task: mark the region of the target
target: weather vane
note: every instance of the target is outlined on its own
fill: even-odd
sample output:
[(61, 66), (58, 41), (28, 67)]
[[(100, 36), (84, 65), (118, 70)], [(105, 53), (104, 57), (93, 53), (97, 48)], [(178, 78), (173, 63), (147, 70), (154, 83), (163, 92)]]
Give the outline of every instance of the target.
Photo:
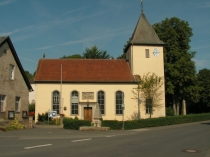
[(141, 1), (141, 11), (143, 14), (143, 4), (142, 0)]

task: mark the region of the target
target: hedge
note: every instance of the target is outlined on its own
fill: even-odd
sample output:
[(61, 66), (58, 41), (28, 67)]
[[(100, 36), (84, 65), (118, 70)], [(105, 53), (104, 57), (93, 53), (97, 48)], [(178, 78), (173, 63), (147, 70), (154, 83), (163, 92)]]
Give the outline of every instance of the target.
[[(157, 118), (145, 119), (128, 121), (124, 121), (124, 129), (126, 130), (142, 128), (150, 127), (154, 127), (170, 125), (177, 124), (187, 123), (200, 121), (209, 120), (210, 120), (210, 113), (206, 113), (208, 114), (194, 114), (188, 115), (172, 116)], [(114, 130), (118, 130), (122, 129), (123, 122), (122, 121), (112, 120), (103, 120), (102, 122), (102, 126), (110, 127), (110, 129)]]
[(69, 118), (64, 118), (63, 121), (63, 127), (64, 129), (68, 129), (79, 130), (80, 126), (91, 126), (91, 122), (86, 120), (81, 120)]

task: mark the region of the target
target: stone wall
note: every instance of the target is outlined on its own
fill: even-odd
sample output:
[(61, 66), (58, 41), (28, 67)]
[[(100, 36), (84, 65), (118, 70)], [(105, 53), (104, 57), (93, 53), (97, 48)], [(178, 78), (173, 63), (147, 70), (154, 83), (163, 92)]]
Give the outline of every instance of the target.
[[(28, 106), (29, 102), (28, 98), (29, 96), (29, 92), (26, 84), (21, 73), (17, 64), (7, 42), (0, 47), (0, 87), (1, 85), (0, 91), (0, 95), (5, 95), (5, 101), (4, 105), (5, 104), (3, 112), (6, 114), (0, 114), (0, 116), (3, 115), (5, 116), (0, 118), (7, 119), (8, 117), (8, 111), (15, 111), (15, 100), (16, 96), (19, 97), (20, 97), (20, 107), (18, 112), (15, 112), (15, 116), (18, 120), (22, 120), (22, 111), (28, 111)], [(14, 65), (15, 67), (14, 75), (14, 79), (10, 79), (9, 76), (9, 68), (10, 64)]]

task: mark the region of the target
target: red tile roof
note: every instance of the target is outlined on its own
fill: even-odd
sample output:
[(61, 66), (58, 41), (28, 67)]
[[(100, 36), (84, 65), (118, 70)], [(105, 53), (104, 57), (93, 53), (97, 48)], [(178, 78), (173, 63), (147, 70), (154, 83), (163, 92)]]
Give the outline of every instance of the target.
[(109, 59), (105, 60), (99, 59), (40, 59), (39, 62), (34, 81), (37, 82), (51, 82), (55, 81), (56, 82), (61, 80), (61, 63), (62, 65), (62, 81), (65, 82), (135, 82), (130, 70), (129, 63), (124, 60), (113, 60)]

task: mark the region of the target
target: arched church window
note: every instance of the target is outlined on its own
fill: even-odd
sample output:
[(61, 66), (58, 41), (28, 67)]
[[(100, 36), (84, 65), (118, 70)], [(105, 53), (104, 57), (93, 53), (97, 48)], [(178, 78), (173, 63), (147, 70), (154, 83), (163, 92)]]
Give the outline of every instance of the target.
[(52, 107), (53, 111), (57, 111), (57, 114), (59, 114), (59, 110), (60, 106), (59, 108), (60, 104), (59, 106), (60, 100), (60, 93), (57, 91), (53, 91), (52, 102)]
[(105, 114), (105, 102), (104, 98), (105, 100), (105, 95), (103, 91), (99, 91), (98, 94), (98, 103), (100, 108), (101, 114)]
[(123, 98), (124, 100), (123, 92), (121, 91), (117, 91), (116, 94), (116, 114), (122, 114), (122, 108)]
[(71, 114), (75, 114), (73, 115), (78, 114), (78, 103), (79, 101), (78, 96), (78, 92), (77, 91), (73, 91), (71, 94)]

